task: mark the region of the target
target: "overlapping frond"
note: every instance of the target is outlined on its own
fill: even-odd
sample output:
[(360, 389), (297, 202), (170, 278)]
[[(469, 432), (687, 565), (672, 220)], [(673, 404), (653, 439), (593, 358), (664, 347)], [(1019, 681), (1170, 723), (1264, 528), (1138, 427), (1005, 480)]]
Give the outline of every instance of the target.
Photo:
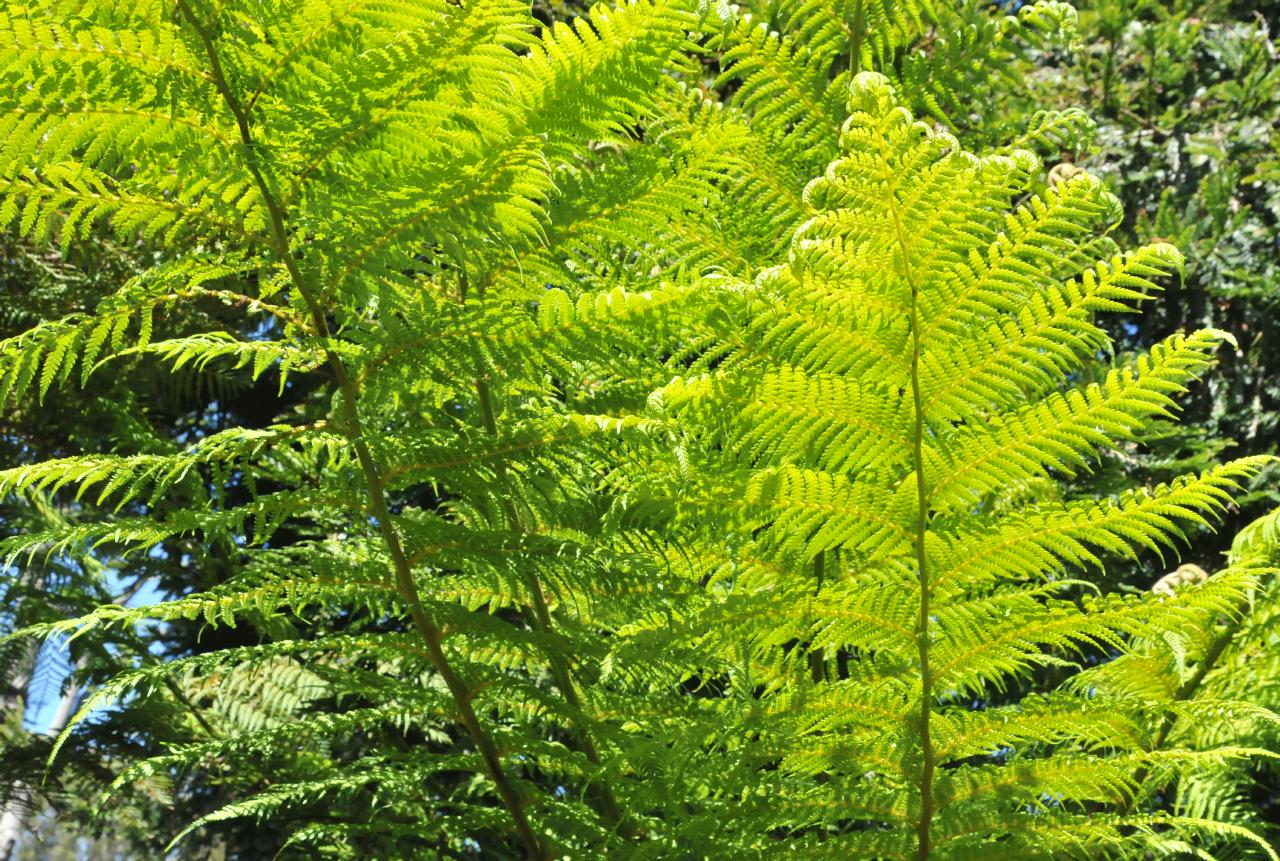
[[(999, 127), (1001, 119), (982, 110), (982, 94), (999, 91), (998, 83), (1010, 80), (1014, 61), (1028, 46), (1070, 48), (1077, 41), (1075, 8), (1055, 0), (1021, 4), (1015, 13), (981, 4), (951, 4), (922, 0), (771, 0), (746, 3), (736, 25), (726, 30), (722, 83), (732, 83), (734, 104), (752, 115), (759, 132), (771, 138), (786, 162), (812, 176), (838, 154), (839, 126), (844, 117), (843, 95), (853, 75), (871, 69), (891, 77), (905, 103), (956, 129), (978, 133)], [(1078, 145), (1083, 139), (1079, 112), (1039, 117), (1024, 134), (1027, 144), (1067, 142)]]
[[(438, 834), (412, 839), (396, 824), (445, 811), (459, 818), (445, 840), (459, 850), (472, 835), (497, 851), (609, 853), (643, 816), (653, 794), (620, 751), (649, 746), (616, 730), (652, 679), (633, 665), (598, 692), (586, 692), (630, 624), (643, 633), (673, 593), (694, 592), (675, 569), (655, 567), (639, 534), (602, 528), (614, 502), (601, 491), (618, 451), (662, 429), (636, 413), (677, 343), (692, 272), (758, 255), (771, 203), (740, 242), (720, 244), (704, 201), (740, 190), (747, 126), (663, 79), (686, 67), (697, 8), (684, 0), (599, 5), (577, 21), (537, 30), (528, 5), (501, 0), (412, 3), (335, 2), (224, 4), (186, 0), (177, 4), (48, 3), (9, 8), (2, 19), (5, 146), (0, 173), (0, 219), (32, 239), (76, 243), (97, 229), (166, 248), (158, 263), (97, 305), (0, 344), (0, 392), (6, 403), (49, 394), (112, 363), (137, 362), (159, 370), (233, 373), (317, 392), (298, 415), (187, 441), (181, 450), (84, 454), (4, 471), (0, 493), (49, 493), (102, 515), (13, 537), (3, 546), (7, 558), (225, 548), (234, 572), (224, 583), (150, 607), (107, 606), (27, 634), (124, 636), (148, 620), (273, 632), (260, 646), (140, 667), (108, 682), (86, 706), (137, 693), (184, 701), (203, 716), (192, 726), (208, 735), (126, 773), (122, 780), (256, 755), (278, 785), (195, 822), (296, 812), (301, 843), (326, 820), (324, 798), (358, 806), (395, 796), (378, 853), (407, 858), (436, 845)], [(644, 238), (645, 258), (618, 268), (616, 249)], [(220, 323), (200, 328), (185, 311), (216, 307)], [(678, 103), (688, 111), (659, 120), (659, 106)], [(673, 222), (702, 226), (693, 242)]]

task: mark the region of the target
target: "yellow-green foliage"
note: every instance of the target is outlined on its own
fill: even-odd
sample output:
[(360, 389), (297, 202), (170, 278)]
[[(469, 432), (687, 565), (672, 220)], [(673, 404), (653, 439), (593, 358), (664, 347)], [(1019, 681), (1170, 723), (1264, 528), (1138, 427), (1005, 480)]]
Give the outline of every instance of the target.
[[(751, 695), (724, 702), (722, 738), (746, 738), (720, 792), (767, 793), (732, 822), (775, 835), (753, 849), (808, 857), (979, 858), (1149, 857), (1234, 839), (1269, 853), (1258, 834), (1213, 812), (1151, 812), (1144, 780), (1197, 774), (1264, 752), (1230, 732), (1242, 715), (1265, 716), (1243, 696), (1195, 705), (1158, 691), (1179, 685), (1171, 664), (1130, 661), (1132, 650), (1181, 656), (1218, 614), (1236, 619), (1262, 572), (1244, 561), (1174, 595), (1099, 595), (1079, 578), (1108, 555), (1171, 548), (1184, 530), (1223, 510), (1238, 482), (1257, 471), (1264, 459), (1246, 459), (1113, 499), (1043, 499), (1044, 479), (1089, 468), (1099, 449), (1139, 438), (1151, 420), (1174, 410), (1173, 397), (1208, 367), (1225, 334), (1209, 330), (1174, 336), (1092, 385), (1072, 384), (1072, 376), (1108, 344), (1093, 315), (1136, 306), (1182, 264), (1176, 249), (1160, 244), (1090, 260), (1117, 206), (1098, 181), (1085, 174), (1023, 201), (1038, 162), (1027, 152), (975, 157), (901, 108), (885, 77), (866, 72), (855, 78), (839, 157), (804, 192), (810, 217), (794, 234), (786, 261), (748, 282), (720, 275), (705, 283), (731, 310), (735, 348), (715, 356), (716, 370), (676, 380), (654, 394), (653, 403), (677, 427), (690, 467), (672, 474), (677, 526), (704, 550), (695, 565), (719, 598), (681, 632), (719, 654)], [(1159, 728), (1172, 713), (1218, 731), (1213, 744), (1186, 745)], [(1038, 678), (1069, 678), (1056, 689), (1036, 690)]]
[[(1119, 204), (1087, 174), (1028, 197), (1038, 161), (1017, 147), (978, 157), (910, 116), (873, 64), (891, 65), (937, 19), (938, 3), (845, 3), (835, 27), (812, 2), (776, 10), (790, 37), (688, 0), (631, 0), (543, 30), (516, 0), (152, 2), (49, 1), (7, 5), (0, 19), (0, 220), (32, 241), (76, 244), (106, 230), (155, 249), (157, 263), (87, 312), (48, 321), (0, 345), (0, 400), (21, 404), (135, 360), (162, 370), (220, 366), (315, 387), (301, 414), (192, 440), (181, 453), (90, 453), (0, 471), (0, 493), (47, 494), (116, 511), (4, 541), (11, 562), (60, 553), (137, 554), (178, 539), (227, 548), (236, 570), (223, 584), (146, 608), (106, 607), (25, 632), (101, 636), (157, 619), (270, 632), (258, 642), (132, 667), (96, 689), (79, 712), (131, 695), (168, 697), (194, 715), (190, 742), (122, 769), (113, 790), (185, 770), (237, 789), (237, 799), (187, 829), (241, 816), (286, 822), (298, 857), (795, 858), (1144, 857), (1189, 846), (1262, 845), (1237, 817), (1195, 807), (1156, 813), (1139, 788), (1145, 775), (1208, 778), (1258, 752), (1236, 728), (1267, 713), (1232, 693), (1210, 702), (1149, 692), (1205, 654), (1189, 644), (1260, 589), (1261, 565), (1245, 561), (1172, 596), (1095, 595), (1079, 578), (1114, 555), (1172, 546), (1182, 528), (1209, 520), (1259, 462), (1245, 460), (1112, 499), (1057, 500), (1045, 487), (1089, 467), (1099, 448), (1137, 440), (1211, 362), (1222, 332), (1178, 334), (1091, 386), (1074, 384), (1083, 362), (1109, 346), (1094, 315), (1134, 307), (1181, 265), (1169, 245), (1122, 251), (1106, 236)], [(174, 332), (167, 315), (182, 304), (214, 302), (243, 312), (230, 331)], [(699, 54), (717, 43), (742, 87), (727, 106), (698, 92)], [(1023, 141), (1057, 140), (1086, 124), (1073, 113), (1038, 117)], [(1067, 8), (1045, 1), (999, 30), (1065, 24)], [(941, 116), (940, 90), (909, 62), (900, 81)], [(1164, 727), (1172, 713), (1222, 735), (1187, 743)], [(1033, 691), (1044, 669), (1071, 683)]]

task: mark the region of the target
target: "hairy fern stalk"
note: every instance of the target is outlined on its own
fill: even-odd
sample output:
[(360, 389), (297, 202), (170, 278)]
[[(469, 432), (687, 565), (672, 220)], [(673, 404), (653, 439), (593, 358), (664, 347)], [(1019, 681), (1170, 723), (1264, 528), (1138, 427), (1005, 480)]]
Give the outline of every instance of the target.
[[(299, 858), (1121, 858), (1262, 842), (1233, 816), (1195, 801), (1205, 781), (1229, 781), (1266, 709), (1209, 676), (1271, 561), (1252, 552), (1201, 584), (1137, 598), (1095, 594), (1079, 573), (1113, 555), (1169, 546), (1185, 526), (1204, 523), (1260, 464), (1250, 459), (1110, 500), (1056, 498), (1053, 478), (1087, 468), (1098, 449), (1136, 440), (1210, 364), (1222, 332), (1179, 334), (1090, 386), (1075, 377), (1108, 344), (1093, 315), (1133, 307), (1181, 264), (1168, 245), (1122, 252), (1105, 236), (1119, 205), (1087, 174), (1036, 192), (1039, 164), (1021, 149), (979, 158), (910, 116), (885, 78), (859, 68), (889, 61), (938, 18), (942, 3), (843, 3), (844, 28), (820, 27), (820, 4), (787, 4), (776, 22), (794, 41), (731, 8), (713, 29), (742, 88), (727, 107), (691, 88), (709, 11), (685, 0), (635, 0), (540, 30), (522, 2), (41, 2), (4, 8), (0, 220), (32, 241), (73, 245), (108, 231), (155, 248), (155, 263), (98, 304), (0, 343), (0, 401), (27, 405), (130, 361), (155, 370), (227, 369), (305, 393), (270, 426), (226, 429), (171, 451), (89, 453), (0, 472), (0, 490), (102, 511), (5, 541), (8, 562), (32, 566), (53, 555), (218, 554), (234, 573), (218, 586), (142, 609), (113, 605), (22, 633), (109, 639), (149, 619), (252, 631), (254, 643), (125, 669), (86, 700), (69, 734), (98, 706), (140, 691), (192, 715), (185, 743), (122, 769), (110, 791), (185, 770), (236, 788), (236, 801), (192, 823), (185, 833), (238, 816), (287, 822)], [(226, 330), (186, 330), (183, 308), (235, 308), (243, 318)], [(1043, 1), (1018, 21), (1069, 20), (1065, 6)], [(1152, 781), (1191, 788), (1172, 806), (1143, 789)]]

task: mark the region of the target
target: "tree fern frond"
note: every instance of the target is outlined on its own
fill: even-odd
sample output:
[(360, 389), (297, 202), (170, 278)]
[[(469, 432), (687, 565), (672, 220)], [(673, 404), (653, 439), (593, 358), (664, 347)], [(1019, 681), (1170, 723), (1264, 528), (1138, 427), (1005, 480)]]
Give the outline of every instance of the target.
[(1143, 357), (1136, 368), (1112, 369), (1104, 381), (1063, 395), (1051, 395), (1034, 405), (1010, 414), (1005, 421), (947, 440), (941, 461), (928, 465), (933, 473), (947, 476), (932, 486), (930, 500), (941, 511), (965, 507), (985, 494), (1047, 472), (1051, 468), (1071, 476), (1077, 468), (1088, 466), (1084, 456), (1098, 446), (1134, 439), (1152, 417), (1169, 415), (1175, 405), (1169, 396), (1185, 390), (1185, 383), (1206, 369), (1219, 344), (1230, 336), (1212, 331), (1202, 331), (1185, 338), (1178, 334), (1153, 347), (1149, 357)]
[(1087, 500), (1021, 512), (988, 527), (963, 529), (948, 537), (945, 556), (938, 556), (934, 584), (945, 588), (948, 581), (961, 582), (977, 574), (984, 583), (987, 577), (1023, 579), (1061, 570), (1061, 562), (1074, 565), (1099, 564), (1100, 558), (1089, 546), (1110, 552), (1124, 552), (1134, 542), (1158, 551), (1160, 546), (1171, 546), (1180, 524), (1207, 524), (1202, 511), (1221, 512), (1240, 480), (1257, 472), (1269, 460), (1262, 456), (1215, 468), (1196, 478), (1184, 477), (1156, 488), (1132, 491), (1113, 501), (1096, 502)]
[[(757, 334), (704, 376), (678, 378), (653, 396), (650, 407), (678, 421), (687, 464), (674, 474), (674, 524), (710, 547), (724, 545), (732, 568), (709, 583), (726, 610), (704, 616), (714, 634), (687, 635), (732, 663), (737, 649), (756, 698), (778, 708), (738, 721), (777, 744), (772, 765), (785, 778), (839, 787), (875, 779), (889, 792), (882, 808), (835, 805), (805, 820), (773, 819), (809, 857), (824, 847), (847, 852), (869, 827), (885, 836), (865, 852), (876, 857), (959, 858), (994, 844), (1031, 857), (1094, 856), (1125, 844), (1154, 846), (1158, 835), (1131, 809), (1146, 774), (1193, 774), (1265, 754), (1263, 748), (1230, 741), (1231, 710), (1203, 702), (1193, 711), (1228, 732), (1218, 743), (1193, 748), (1150, 741), (1167, 714), (1168, 696), (1088, 686), (1086, 664), (1120, 667), (1158, 642), (1178, 650), (1216, 614), (1235, 615), (1259, 582), (1256, 571), (1236, 567), (1174, 595), (1089, 595), (1072, 573), (1111, 556), (1172, 548), (1188, 528), (1206, 525), (1268, 458), (1249, 458), (1112, 499), (997, 506), (1004, 491), (1087, 467), (1102, 449), (1140, 439), (1153, 420), (1175, 410), (1174, 396), (1208, 367), (1224, 332), (1176, 335), (1087, 387), (1068, 388), (1069, 376), (1107, 343), (1094, 313), (1130, 309), (1182, 263), (1174, 250), (1157, 245), (1091, 265), (1085, 259), (1116, 215), (1115, 203), (1096, 180), (1081, 177), (1007, 210), (1031, 186), (1036, 160), (1027, 153), (977, 157), (910, 116), (883, 77), (865, 72), (854, 80), (840, 144), (846, 153), (805, 190), (810, 218), (795, 231), (788, 262), (754, 278), (710, 277), (706, 287), (723, 292), (724, 319)], [(1080, 680), (1081, 688), (1025, 697), (1037, 669)], [(1127, 821), (1080, 832), (1079, 813), (1098, 805)], [(1247, 839), (1224, 821), (1201, 832)], [(751, 630), (753, 613), (776, 620), (768, 633)], [(751, 576), (755, 557), (772, 563), (767, 580)], [(1179, 838), (1193, 842), (1199, 826), (1188, 820)]]
[(258, 431), (232, 430), (204, 438), (185, 455), (84, 456), (48, 461), (33, 465), (0, 471), (0, 493), (19, 491), (57, 492), (65, 487), (75, 487), (77, 501), (93, 488), (98, 488), (95, 504), (101, 505), (114, 497), (116, 510), (133, 501), (146, 499), (150, 507), (173, 486), (183, 481), (200, 465), (216, 465), (226, 472), (263, 455), (279, 444), (298, 444), (307, 449), (308, 456), (326, 459), (340, 467), (347, 456), (344, 438), (312, 427), (278, 426)]
[(772, 138), (771, 143), (782, 148), (787, 161), (801, 166), (800, 171), (810, 175), (834, 156), (843, 109), (842, 82), (829, 82), (826, 72), (830, 57), (811, 53), (807, 47), (769, 30), (765, 24), (744, 16), (737, 27), (733, 46), (726, 52), (722, 62), (726, 77), (741, 78), (743, 85), (735, 97), (735, 104), (752, 115), (754, 125)]
[[(28, 241), (73, 249), (113, 234), (137, 249), (141, 273), (0, 344), (0, 397), (21, 411), (69, 385), (104, 386), (103, 368), (243, 380), (234, 405), (206, 399), (112, 408), (112, 419), (170, 422), (171, 434), (124, 434), (104, 452), (70, 450), (0, 471), (0, 497), (75, 515), (29, 518), (0, 538), (0, 554), (33, 568), (64, 555), (115, 571), (165, 571), (164, 599), (147, 606), (52, 600), (11, 638), (54, 637), (91, 659), (92, 690), (54, 747), (133, 756), (139, 746), (98, 747), (94, 713), (155, 721), (137, 760), (103, 759), (117, 801), (162, 777), (203, 805), (177, 836), (238, 820), (273, 820), (291, 851), (329, 857), (725, 858), (1123, 858), (1262, 845), (1239, 791), (1244, 770), (1274, 757), (1280, 662), (1267, 657), (1277, 626), (1273, 523), (1247, 529), (1224, 570), (1121, 596), (1088, 579), (1094, 567), (1161, 557), (1222, 516), (1270, 460), (1251, 457), (1108, 497), (1060, 483), (1155, 436), (1230, 334), (1213, 329), (1174, 334), (1138, 356), (1115, 361), (1100, 314), (1132, 314), (1184, 265), (1172, 245), (1119, 249), (1120, 203), (1095, 176), (1043, 170), (1036, 154), (1083, 147), (1092, 127), (1080, 112), (1045, 113), (1008, 128), (983, 99), (1025, 46), (1072, 47), (1075, 12), (1053, 0), (1006, 10), (923, 0), (754, 0), (745, 11), (678, 0), (628, 0), (538, 29), (530, 7), (514, 0), (141, 1), (47, 0), (5, 10), (0, 58), (0, 219)], [(159, 658), (152, 631), (185, 645)], [(1013, 136), (1015, 144), (984, 152), (971, 143)]]

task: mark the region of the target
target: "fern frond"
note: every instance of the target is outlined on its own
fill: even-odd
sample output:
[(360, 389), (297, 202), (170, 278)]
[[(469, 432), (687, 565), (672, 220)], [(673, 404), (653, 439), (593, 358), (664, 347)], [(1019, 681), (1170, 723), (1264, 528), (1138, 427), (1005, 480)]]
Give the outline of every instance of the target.
[[(965, 858), (996, 845), (1027, 857), (1092, 857), (1130, 842), (1150, 849), (1162, 839), (1133, 806), (1147, 774), (1193, 775), (1266, 754), (1264, 748), (1231, 740), (1248, 704), (1180, 703), (1174, 708), (1223, 729), (1220, 741), (1193, 748), (1168, 743), (1158, 729), (1170, 713), (1167, 691), (1100, 686), (1104, 667), (1132, 675), (1152, 642), (1177, 650), (1221, 613), (1234, 619), (1259, 582), (1257, 570), (1238, 566), (1174, 595), (1090, 595), (1074, 573), (1111, 557), (1162, 552), (1218, 515), (1269, 458), (1248, 458), (1120, 497), (999, 505), (1005, 493), (1087, 468), (1106, 448), (1140, 440), (1154, 421), (1172, 415), (1176, 396), (1209, 367), (1226, 334), (1210, 330), (1173, 337), (1086, 387), (1071, 387), (1070, 376), (1108, 344), (1095, 314), (1131, 310), (1182, 264), (1175, 250), (1159, 245), (1089, 263), (1117, 212), (1115, 201), (1089, 176), (1053, 187), (1009, 213), (1010, 201), (1030, 192), (1037, 161), (1025, 151), (978, 157), (908, 114), (882, 76), (864, 72), (854, 80), (840, 142), (845, 153), (805, 190), (809, 219), (795, 231), (788, 261), (753, 278), (706, 278), (723, 297), (710, 319), (744, 327), (751, 337), (725, 332), (732, 356), (701, 376), (676, 378), (649, 401), (684, 437), (669, 517), (708, 548), (723, 547), (730, 569), (705, 581), (722, 608), (699, 617), (708, 634), (685, 634), (751, 679), (756, 707), (738, 731), (761, 734), (760, 768), (777, 769), (783, 784), (822, 786), (805, 815), (778, 812), (771, 820), (806, 857), (862, 851), (869, 857)], [(1171, 824), (1167, 828), (1189, 843), (1200, 836), (1244, 838), (1231, 822)], [(1046, 670), (1081, 684), (1046, 694), (1023, 694)], [(1101, 805), (1116, 821), (1082, 831), (1078, 813)]]

